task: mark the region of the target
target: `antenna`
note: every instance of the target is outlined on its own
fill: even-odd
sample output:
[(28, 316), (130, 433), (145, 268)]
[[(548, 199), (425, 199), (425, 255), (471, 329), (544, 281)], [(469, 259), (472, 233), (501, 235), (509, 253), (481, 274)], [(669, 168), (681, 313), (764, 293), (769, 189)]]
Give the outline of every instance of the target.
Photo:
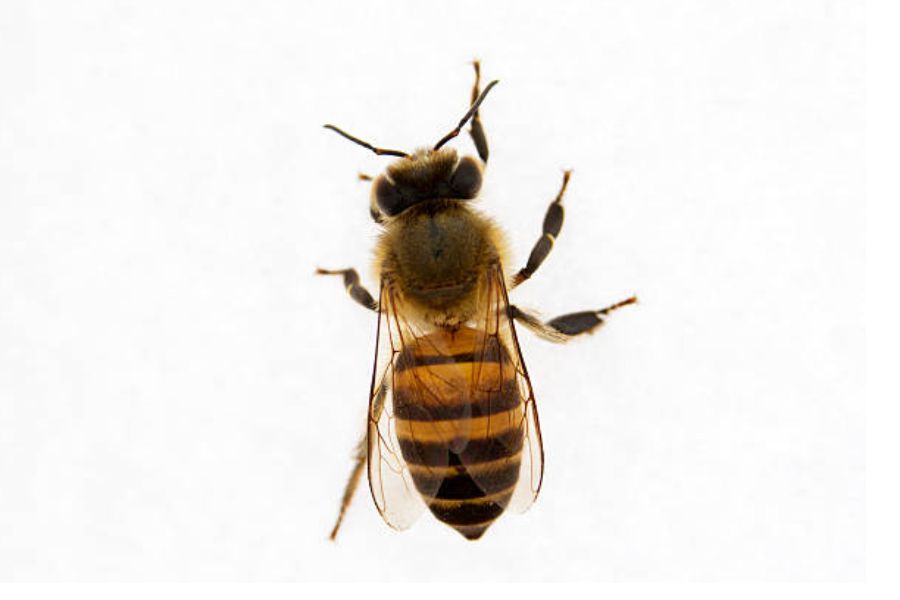
[(384, 149), (375, 147), (370, 144), (343, 131), (334, 125), (327, 124), (323, 127), (334, 131), (343, 137), (372, 151), (378, 155), (385, 155), (396, 156), (405, 158), (409, 158), (408, 154), (404, 152), (396, 150)]
[(462, 128), (466, 123), (477, 111), (480, 105), (484, 100), (490, 90), (500, 81), (494, 80), (488, 84), (460, 121), (456, 128), (441, 139), (432, 150), (438, 150), (449, 141), (459, 135)]

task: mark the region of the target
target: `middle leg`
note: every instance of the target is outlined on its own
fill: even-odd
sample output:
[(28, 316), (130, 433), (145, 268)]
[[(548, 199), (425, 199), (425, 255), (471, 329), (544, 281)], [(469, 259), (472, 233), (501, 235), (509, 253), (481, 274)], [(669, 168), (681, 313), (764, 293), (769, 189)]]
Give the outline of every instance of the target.
[(353, 300), (364, 307), (377, 312), (378, 306), (371, 294), (361, 285), (359, 276), (356, 270), (352, 268), (335, 270), (317, 268), (315, 272), (318, 275), (338, 275), (343, 276), (343, 283), (348, 293)]

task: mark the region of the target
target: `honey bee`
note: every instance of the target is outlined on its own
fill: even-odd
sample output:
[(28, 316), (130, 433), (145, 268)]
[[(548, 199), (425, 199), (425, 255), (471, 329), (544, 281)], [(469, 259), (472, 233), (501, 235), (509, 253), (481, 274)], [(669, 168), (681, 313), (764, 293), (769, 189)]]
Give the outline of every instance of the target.
[[(373, 263), (381, 282), (377, 300), (362, 286), (356, 269), (316, 269), (319, 275), (340, 275), (351, 299), (378, 314), (376, 353), (370, 388), (368, 421), (331, 535), (334, 540), (367, 462), (370, 491), (382, 518), (395, 529), (407, 529), (425, 509), (470, 540), (477, 540), (506, 510), (525, 511), (539, 494), (543, 472), (543, 446), (533, 388), (518, 344), (515, 321), (549, 341), (562, 342), (597, 329), (611, 311), (637, 301), (634, 296), (605, 308), (566, 314), (547, 321), (508, 302), (508, 291), (529, 279), (546, 259), (562, 228), (564, 212), (562, 202), (571, 172), (564, 172), (561, 188), (545, 213), (542, 232), (524, 267), (508, 278), (504, 237), (496, 224), (471, 206), (480, 190), (489, 149), (478, 109), (498, 81), (492, 81), (480, 92), (480, 64), (474, 61), (475, 77), (469, 108), (456, 127), (432, 146), (409, 153), (376, 147), (329, 124), (327, 128), (379, 155), (398, 157), (381, 176), (360, 178), (372, 181), (370, 209), (372, 219), (382, 227)], [(467, 125), (479, 157), (459, 155), (446, 146)]]

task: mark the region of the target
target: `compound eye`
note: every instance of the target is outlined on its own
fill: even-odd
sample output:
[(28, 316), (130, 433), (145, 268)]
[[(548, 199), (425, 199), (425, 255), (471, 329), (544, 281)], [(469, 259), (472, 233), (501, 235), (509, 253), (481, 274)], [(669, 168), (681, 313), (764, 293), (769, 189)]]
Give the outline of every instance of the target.
[(461, 159), (450, 179), (450, 185), (455, 194), (455, 197), (459, 199), (472, 199), (476, 197), (480, 189), (482, 182), (482, 165), (478, 160), (470, 156), (466, 156)]
[(404, 207), (404, 202), (402, 196), (394, 185), (385, 177), (385, 176), (381, 175), (376, 178), (373, 185), (372, 192), (373, 198), (376, 205), (382, 214), (389, 216), (394, 216), (402, 211)]

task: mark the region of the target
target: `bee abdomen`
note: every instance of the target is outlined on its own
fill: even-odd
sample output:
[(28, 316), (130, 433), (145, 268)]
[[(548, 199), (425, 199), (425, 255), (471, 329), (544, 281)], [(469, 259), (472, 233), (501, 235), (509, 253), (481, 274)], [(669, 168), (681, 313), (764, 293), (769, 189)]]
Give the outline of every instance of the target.
[[(464, 330), (453, 340), (442, 340), (444, 353), (422, 351), (429, 346), (420, 339), (415, 352), (408, 350), (395, 362), (394, 397), (394, 419), (400, 449), (418, 491), (436, 518), (452, 527), (470, 540), (478, 539), (508, 506), (519, 477), (524, 431), (524, 415), (514, 367), (505, 348), (494, 338), (472, 338), (482, 333)], [(476, 356), (468, 349), (479, 348)]]

